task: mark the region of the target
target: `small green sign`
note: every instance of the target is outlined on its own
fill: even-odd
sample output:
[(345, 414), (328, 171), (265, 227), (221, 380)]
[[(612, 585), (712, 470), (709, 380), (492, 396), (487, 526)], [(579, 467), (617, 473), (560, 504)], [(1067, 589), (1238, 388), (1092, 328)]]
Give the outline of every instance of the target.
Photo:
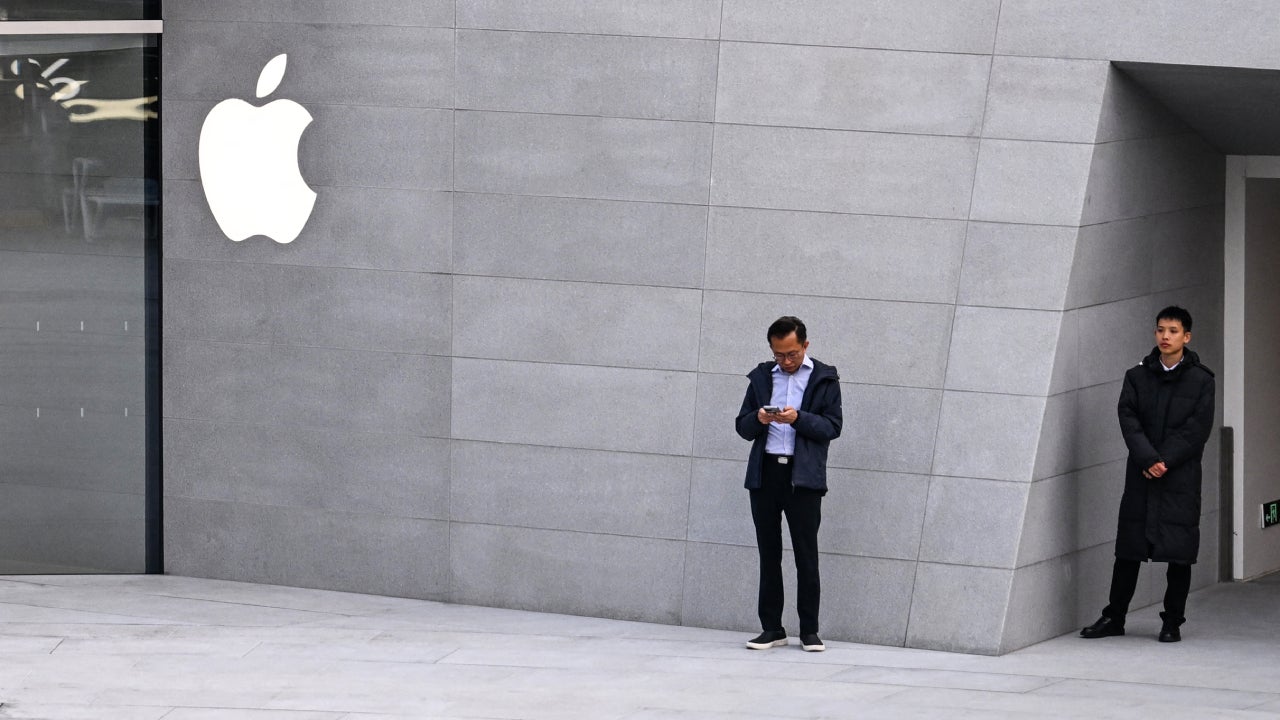
[(1262, 506), (1262, 527), (1265, 528), (1280, 524), (1280, 500), (1265, 502)]

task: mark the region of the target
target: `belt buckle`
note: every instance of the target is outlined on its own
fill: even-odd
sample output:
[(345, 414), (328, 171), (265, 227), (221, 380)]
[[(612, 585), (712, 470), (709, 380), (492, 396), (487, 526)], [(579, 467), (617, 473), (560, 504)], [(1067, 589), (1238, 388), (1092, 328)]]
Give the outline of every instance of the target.
[(777, 458), (777, 462), (782, 465), (788, 465), (790, 460), (787, 456), (780, 456)]

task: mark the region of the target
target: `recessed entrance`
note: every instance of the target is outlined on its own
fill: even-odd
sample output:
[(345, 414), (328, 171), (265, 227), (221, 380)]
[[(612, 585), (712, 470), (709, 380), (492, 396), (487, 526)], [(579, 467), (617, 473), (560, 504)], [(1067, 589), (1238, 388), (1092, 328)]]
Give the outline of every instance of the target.
[[(1230, 559), (1230, 579), (1248, 580), (1280, 569), (1280, 526), (1262, 529), (1262, 503), (1280, 499), (1280, 446), (1274, 439), (1280, 428), (1280, 332), (1274, 311), (1280, 301), (1280, 284), (1274, 278), (1280, 267), (1280, 70), (1119, 62), (1114, 64), (1226, 156), (1224, 244), (1223, 364), (1217, 381), (1223, 409), (1222, 425), (1233, 430), (1224, 434), (1232, 446), (1224, 448), (1224, 484), (1222, 513)], [(1214, 528), (1202, 527), (1202, 533), (1214, 533)]]
[(1263, 504), (1280, 498), (1280, 444), (1274, 440), (1280, 427), (1280, 329), (1275, 310), (1280, 304), (1280, 284), (1275, 280), (1280, 267), (1280, 156), (1230, 156), (1227, 163), (1225, 282), (1225, 333), (1224, 423), (1235, 428), (1232, 500), (1232, 577), (1241, 581), (1280, 570), (1280, 526), (1263, 528)]

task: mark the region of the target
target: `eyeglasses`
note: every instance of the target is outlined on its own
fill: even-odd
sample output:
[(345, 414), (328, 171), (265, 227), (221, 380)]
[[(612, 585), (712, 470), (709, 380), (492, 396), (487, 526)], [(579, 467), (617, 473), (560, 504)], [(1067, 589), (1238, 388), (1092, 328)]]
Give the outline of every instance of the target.
[(774, 360), (780, 363), (784, 361), (793, 362), (799, 359), (803, 353), (803, 350), (795, 350), (787, 353), (773, 353)]

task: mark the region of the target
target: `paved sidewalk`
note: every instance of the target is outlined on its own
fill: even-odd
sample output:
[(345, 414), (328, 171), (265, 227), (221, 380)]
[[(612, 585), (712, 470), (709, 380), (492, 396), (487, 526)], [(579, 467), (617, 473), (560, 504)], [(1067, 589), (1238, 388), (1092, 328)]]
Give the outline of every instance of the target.
[(1263, 718), (1280, 719), (1280, 580), (1216, 586), (1193, 594), (1182, 644), (1158, 644), (1156, 607), (1132, 614), (1127, 637), (1087, 641), (1067, 635), (999, 658), (832, 642), (822, 654), (802, 653), (797, 645), (761, 652), (743, 649), (746, 634), (445, 604), (372, 596), (164, 576), (0, 576), (0, 718), (49, 718), (59, 720), (385, 720), (406, 718), (652, 720), (787, 718)]

